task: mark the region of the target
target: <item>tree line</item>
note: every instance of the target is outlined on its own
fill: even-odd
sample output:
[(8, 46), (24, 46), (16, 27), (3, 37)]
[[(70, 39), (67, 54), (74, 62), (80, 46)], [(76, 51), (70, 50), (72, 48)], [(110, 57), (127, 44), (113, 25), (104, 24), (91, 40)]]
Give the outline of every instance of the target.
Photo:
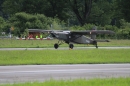
[(17, 36), (25, 33), (26, 29), (51, 29), (51, 25), (53, 25), (53, 29), (73, 30), (85, 30), (90, 29), (94, 26), (97, 26), (99, 30), (100, 29), (112, 30), (116, 32), (116, 37), (119, 38), (125, 38), (129, 39), (130, 37), (130, 11), (130, 2), (127, 0), (0, 0), (0, 32), (5, 32), (9, 33), (12, 29), (12, 33)]

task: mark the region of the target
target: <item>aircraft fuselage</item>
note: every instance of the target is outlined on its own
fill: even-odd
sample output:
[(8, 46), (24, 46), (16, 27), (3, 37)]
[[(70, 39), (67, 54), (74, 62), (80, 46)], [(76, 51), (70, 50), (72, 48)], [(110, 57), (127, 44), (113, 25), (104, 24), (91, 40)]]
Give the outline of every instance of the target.
[(85, 44), (93, 44), (93, 42), (94, 40), (85, 36), (86, 35), (72, 35), (68, 32), (55, 32), (57, 33), (54, 32), (52, 33), (51, 33), (53, 37), (59, 39), (59, 40), (63, 40), (67, 43), (69, 44), (70, 43)]

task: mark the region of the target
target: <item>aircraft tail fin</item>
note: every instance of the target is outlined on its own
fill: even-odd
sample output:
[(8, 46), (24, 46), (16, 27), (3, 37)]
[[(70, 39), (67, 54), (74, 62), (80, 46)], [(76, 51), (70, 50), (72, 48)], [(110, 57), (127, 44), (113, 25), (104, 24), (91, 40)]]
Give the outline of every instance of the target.
[(91, 35), (91, 39), (96, 39), (96, 35)]
[[(90, 35), (91, 39), (96, 39), (96, 34), (92, 34)], [(95, 26), (91, 29), (93, 30), (97, 30), (97, 27)]]

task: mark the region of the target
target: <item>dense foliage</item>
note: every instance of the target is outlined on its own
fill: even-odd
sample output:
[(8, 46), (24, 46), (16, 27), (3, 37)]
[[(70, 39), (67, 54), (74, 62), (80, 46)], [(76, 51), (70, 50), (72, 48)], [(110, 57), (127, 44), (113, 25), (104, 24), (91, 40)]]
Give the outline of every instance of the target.
[(52, 22), (50, 18), (46, 17), (42, 14), (37, 14), (33, 15), (21, 12), (19, 13), (17, 13), (9, 19), (11, 26), (15, 27), (14, 35), (15, 34), (17, 34), (24, 33), (25, 29), (30, 29), (28, 28), (33, 29), (39, 28), (37, 29), (42, 28), (47, 29), (48, 25), (50, 25)]
[(38, 1), (32, 0), (0, 0), (0, 32), (4, 32), (8, 33), (12, 30), (12, 34), (17, 35), (25, 34), (24, 33), (26, 29), (50, 29), (51, 24), (53, 24), (53, 28), (56, 29), (61, 29), (78, 30), (82, 30), (91, 29), (94, 25), (98, 26), (98, 29), (109, 29), (115, 31), (116, 33), (117, 38), (130, 38), (130, 18), (129, 14), (130, 12), (130, 8), (129, 1), (127, 0), (79, 0), (36, 0)]

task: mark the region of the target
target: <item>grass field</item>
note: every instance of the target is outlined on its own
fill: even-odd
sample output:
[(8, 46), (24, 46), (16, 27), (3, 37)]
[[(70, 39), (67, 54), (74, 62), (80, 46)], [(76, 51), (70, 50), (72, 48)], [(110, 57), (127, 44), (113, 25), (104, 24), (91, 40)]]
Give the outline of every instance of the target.
[(109, 63), (130, 63), (130, 49), (88, 49), (86, 50), (22, 50), (6, 51), (0, 51), (0, 65), (26, 65), (33, 64), (31, 65), (38, 64), (86, 64)]
[[(41, 64), (88, 64), (105, 63), (130, 63), (130, 57), (129, 59), (130, 53), (130, 49), (116, 49), (112, 50), (108, 49), (97, 49), (79, 50), (42, 50), (29, 50), (25, 49), (27, 50), (8, 51), (0, 51), (0, 65), (16, 65)], [(24, 40), (6, 39), (0, 39), (0, 48), (15, 47), (21, 47), (30, 48), (34, 47), (36, 48), (53, 47), (53, 44), (57, 42), (59, 40)], [(100, 46), (130, 46), (130, 40), (111, 40), (111, 42), (107, 43), (105, 42), (101, 42), (97, 44)], [(88, 47), (88, 45), (80, 45), (76, 44), (75, 47), (77, 46)], [(68, 47), (67, 43), (60, 46), (62, 47), (63, 45), (64, 47), (66, 46)]]
[[(24, 48), (22, 47), (29, 48), (42, 48), (49, 47), (53, 47), (54, 44), (58, 42), (58, 40), (23, 40), (9, 39), (0, 39), (0, 48), (8, 48), (6, 47), (13, 48)], [(98, 46), (130, 46), (130, 40), (109, 40), (112, 42), (98, 42)], [(87, 47), (92, 46), (94, 45), (79, 44), (75, 44), (75, 47), (78, 46), (76, 47), (80, 46)], [(61, 45), (61, 47), (67, 46), (68, 48), (68, 44), (65, 44)]]
[[(27, 65), (54, 64), (96, 64), (105, 63), (103, 64), (110, 63), (130, 63), (130, 49), (96, 49), (78, 50), (36, 50), (30, 50), (24, 49), (26, 50), (20, 50), (4, 51), (0, 51), (0, 65)], [(130, 78), (113, 78), (109, 79), (93, 79), (87, 80), (83, 79), (71, 80), (57, 80), (59, 81), (53, 80), (42, 82), (30, 82), (19, 84), (0, 84), (0, 86), (130, 86)], [(55, 42), (56, 44), (58, 40), (23, 40), (5, 39), (0, 39), (0, 48), (36, 48), (53, 47), (53, 45)], [(111, 40), (111, 42), (107, 43), (104, 42), (98, 43), (98, 46), (130, 46), (130, 40)], [(88, 47), (92, 45), (80, 45), (76, 44), (75, 47), (77, 46)], [(67, 43), (60, 46), (63, 47), (68, 47)]]
[(110, 79), (92, 79), (88, 80), (84, 79), (70, 80), (58, 80), (60, 81), (53, 80), (42, 82), (43, 83), (37, 82), (30, 83), (28, 82), (29, 83), (17, 84), (2, 84), (4, 85), (1, 84), (0, 86), (130, 86), (130, 78), (112, 78)]

